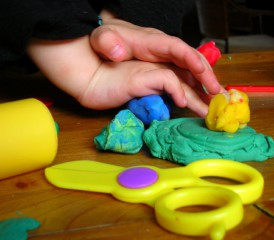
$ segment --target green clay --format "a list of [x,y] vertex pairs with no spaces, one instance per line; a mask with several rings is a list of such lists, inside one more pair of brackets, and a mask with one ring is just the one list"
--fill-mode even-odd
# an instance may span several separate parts
[[94,140],[97,149],[102,150],[108,150],[116,152],[131,154],[137,153],[141,148],[143,144],[142,136],[144,131],[144,126],[143,122],[136,117],[130,110],[121,110],[115,117],[110,124],[104,127],[99,135],[94,138]]
[[164,159],[183,164],[188,164],[197,160],[209,158],[219,158],[235,160],[240,162],[251,161],[263,161],[274,156],[274,142],[272,138],[256,132],[254,129],[248,126],[239,130],[235,133],[218,132],[207,129],[203,118],[180,118],[166,121],[155,121],[151,124],[150,128],[145,131],[143,137],[144,141],[149,148],[153,156]]
[[40,225],[40,221],[39,223],[36,219],[21,217],[23,218],[14,218],[1,221],[0,222],[0,240],[24,240],[28,239],[28,236],[27,231],[37,229]]

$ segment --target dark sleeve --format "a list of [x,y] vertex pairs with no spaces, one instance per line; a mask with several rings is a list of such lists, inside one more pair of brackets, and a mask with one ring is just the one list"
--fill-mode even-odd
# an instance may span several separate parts
[[182,28],[182,23],[183,17],[188,10],[195,4],[195,0],[116,0],[114,5],[109,4],[109,8],[118,15],[118,17],[125,20],[140,26],[156,28],[170,35],[176,36],[180,37]]
[[75,38],[88,34],[98,25],[97,21],[98,11],[100,11],[100,7],[92,7],[88,0],[30,0],[26,1],[18,0],[0,0],[0,69],[25,64],[28,66],[28,61],[25,55],[25,48],[30,38],[36,38],[52,40],[59,40]]
[[102,8],[108,8],[116,13],[120,18],[140,26],[157,28],[171,35],[179,36],[181,31],[182,18],[187,8],[188,2],[193,2],[193,0],[102,0],[98,1],[94,0],[30,0],[26,1],[18,0],[0,0],[0,69],[10,69],[20,71],[31,71],[35,67],[25,54],[25,49],[31,37],[43,39],[54,40],[70,39],[82,36],[91,33],[94,28],[98,27],[98,22],[97,18]]

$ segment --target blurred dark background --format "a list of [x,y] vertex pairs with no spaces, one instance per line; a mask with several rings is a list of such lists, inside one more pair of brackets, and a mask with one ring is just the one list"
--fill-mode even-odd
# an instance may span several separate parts
[[[195,48],[206,41],[213,39],[216,40],[223,52],[225,52],[225,48],[224,46],[226,39],[229,46],[227,52],[246,52],[260,50],[274,50],[274,12],[273,1],[265,0],[193,0],[191,7],[185,16],[183,20],[182,39]],[[222,33],[225,25],[227,25],[227,31],[226,36]],[[240,41],[240,46],[233,47],[237,45]],[[217,31],[217,27],[222,30]],[[216,30],[218,34],[216,36]]]

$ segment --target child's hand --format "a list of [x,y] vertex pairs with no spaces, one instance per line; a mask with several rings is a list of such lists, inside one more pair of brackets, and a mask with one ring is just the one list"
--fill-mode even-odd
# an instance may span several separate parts
[[224,90],[218,82],[210,66],[205,58],[194,49],[178,38],[166,34],[156,29],[140,27],[118,19],[108,18],[103,25],[94,30],[90,38],[93,49],[106,59],[117,62],[134,59],[151,62],[166,62],[173,63],[177,66],[182,69],[188,70],[190,74],[190,86],[194,87],[198,87],[202,84],[206,88],[209,93],[214,95]]
[[190,85],[191,79],[188,71],[175,66],[174,64],[162,64],[152,63],[136,60],[127,61],[115,63],[115,62],[104,61],[92,50],[89,40],[89,36],[76,39],[64,41],[33,40],[29,45],[28,50],[29,55],[43,73],[58,87],[78,100],[83,106],[94,109],[107,109],[117,107],[126,103],[131,99],[135,97],[140,97],[153,94],[158,94],[167,93],[172,97],[176,105],[180,107],[188,107],[200,116],[206,116],[209,107],[202,101],[196,91]]
[[204,117],[208,111],[208,107],[200,98],[196,91],[187,84],[188,76],[188,72],[169,64],[160,64],[145,62],[137,60],[133,60],[117,63],[104,61],[93,76],[91,81],[88,82],[86,87],[84,87],[85,91],[81,94],[80,102],[85,106],[96,109],[104,109],[117,107],[126,103],[133,98],[156,94],[159,95],[166,93],[171,96],[173,100],[178,107],[187,107],[198,114],[200,116]]

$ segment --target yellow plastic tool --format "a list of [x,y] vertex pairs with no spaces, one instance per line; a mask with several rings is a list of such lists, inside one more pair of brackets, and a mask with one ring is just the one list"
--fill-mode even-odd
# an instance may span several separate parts
[[[210,235],[212,239],[216,240],[223,239],[227,230],[231,229],[240,223],[243,217],[243,204],[248,204],[257,200],[262,194],[264,182],[262,175],[255,169],[248,165],[230,160],[218,159],[204,159],[192,163],[185,167],[162,169],[151,166],[139,166],[128,168],[92,161],[85,160],[68,162],[46,168],[45,173],[47,179],[54,185],[61,188],[106,193],[112,194],[116,198],[122,201],[134,203],[144,203],[155,208],[156,217],[160,225],[167,230],[180,234],[192,236],[201,236]],[[196,205],[206,205],[216,207],[212,210],[203,212],[187,212],[176,210],[177,208]],[[239,182],[239,184],[219,184],[207,181],[203,177],[218,177],[230,179]]]
[[0,104],[0,161],[1,165],[0,170],[0,179],[6,178],[41,168],[47,166],[54,160],[57,150],[58,141],[55,123],[49,110],[40,100],[30,98],[32,99],[26,99]]

